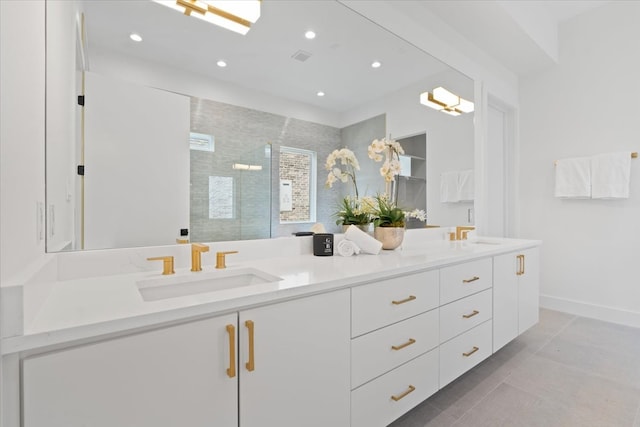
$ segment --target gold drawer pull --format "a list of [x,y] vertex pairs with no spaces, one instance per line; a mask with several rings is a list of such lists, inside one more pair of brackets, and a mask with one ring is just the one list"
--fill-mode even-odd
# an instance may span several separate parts
[[468,357],[470,356],[479,350],[479,348],[475,346],[474,346],[472,350],[468,352],[464,353],[463,354],[464,357]]
[[476,281],[480,279],[480,277],[476,276],[472,277],[474,278],[468,279],[463,279],[463,283],[470,283]]
[[408,390],[407,390],[399,395],[396,396],[392,395],[391,398],[392,400],[397,401],[401,400],[416,389],[414,386],[410,385],[409,386]]
[[235,328],[232,324],[226,325],[226,329],[229,335],[229,355],[230,359],[229,363],[229,367],[226,371],[229,378],[234,378],[236,375],[236,370],[235,339]]
[[418,297],[411,295],[409,297],[403,300],[399,300],[399,301],[394,300],[393,299],[392,304],[397,305],[403,304],[414,300]]
[[479,315],[479,311],[475,310],[473,310],[473,312],[469,314],[464,315],[462,316],[463,318],[468,319],[477,315],[478,313]]
[[415,339],[411,338],[407,341],[407,342],[398,346],[392,346],[391,348],[394,350],[400,350],[406,347],[415,343],[416,341]]
[[255,367],[254,356],[254,321],[248,320],[244,323],[248,330],[248,347],[249,359],[245,366],[248,371],[254,371]]

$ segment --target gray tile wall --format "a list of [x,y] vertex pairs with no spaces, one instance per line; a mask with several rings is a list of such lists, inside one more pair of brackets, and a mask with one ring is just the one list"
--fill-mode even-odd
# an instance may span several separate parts
[[[385,118],[381,116],[349,127],[345,137],[340,129],[320,124],[199,98],[191,98],[191,131],[212,135],[215,139],[215,152],[191,151],[191,192],[190,235],[192,241],[216,241],[265,238],[289,235],[293,232],[310,230],[312,223],[280,223],[279,200],[279,180],[280,146],[292,147],[315,151],[317,155],[317,222],[323,223],[329,232],[339,232],[333,216],[339,202],[349,189],[339,185],[331,189],[325,188],[326,174],[324,167],[326,158],[332,150],[357,143],[364,148],[364,154],[357,154],[361,164],[373,163],[366,157],[366,147],[374,137],[384,137]],[[234,219],[209,219],[209,176],[232,176],[235,181],[236,200]],[[262,171],[244,171],[231,169],[233,162],[263,166]],[[265,147],[271,147],[271,156],[265,155]]]

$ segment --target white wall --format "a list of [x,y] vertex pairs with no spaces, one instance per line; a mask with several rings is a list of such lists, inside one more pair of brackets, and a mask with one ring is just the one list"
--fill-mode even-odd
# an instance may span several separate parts
[[520,187],[521,237],[539,238],[544,241],[541,262],[541,290],[543,305],[576,313],[640,326],[640,290],[637,267],[640,248],[640,159],[632,160],[630,199],[614,201],[592,200],[560,200],[553,197],[555,159],[616,151],[640,151],[640,35],[640,2],[616,2],[567,21],[560,29],[560,61],[558,66],[543,74],[525,81],[521,84],[520,149]]
[[45,10],[44,1],[27,1],[23,2],[1,1],[0,49],[0,82],[1,92],[0,117],[1,125],[0,142],[0,280],[4,281],[22,270],[44,253],[44,235],[38,237],[37,203],[44,205],[44,149],[45,55]]
[[[39,202],[44,208],[44,87],[45,79],[44,54],[45,40],[44,1],[26,1],[20,2],[0,1],[0,223],[0,286],[44,254],[44,235],[38,237],[36,207]],[[6,392],[16,386],[18,369],[14,369],[6,376],[5,363],[15,363],[15,359],[6,361],[0,358],[0,426],[16,422],[19,408],[18,395]]]
[[47,246],[50,251],[59,251],[71,244],[74,230],[75,183],[78,178],[75,173],[76,109],[80,108],[76,102],[76,61],[76,3],[72,1],[49,2],[47,9],[47,51],[56,53],[56,55],[50,55],[47,62],[47,107],[46,156],[48,160],[47,172]]

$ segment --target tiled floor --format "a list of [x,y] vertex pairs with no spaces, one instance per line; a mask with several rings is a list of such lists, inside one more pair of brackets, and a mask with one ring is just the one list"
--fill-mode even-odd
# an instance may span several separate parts
[[538,324],[492,356],[396,421],[390,427],[472,426],[477,427],[518,426],[563,427],[567,426],[594,427],[640,427],[640,329],[632,328],[543,309]]

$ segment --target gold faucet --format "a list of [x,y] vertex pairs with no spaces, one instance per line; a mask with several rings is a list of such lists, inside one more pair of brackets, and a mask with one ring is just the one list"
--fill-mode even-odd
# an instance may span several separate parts
[[175,273],[174,268],[174,257],[172,256],[162,256],[158,257],[154,257],[148,258],[146,259],[150,261],[154,261],[158,260],[163,261],[163,275],[170,275]]
[[455,233],[451,232],[450,235],[450,240],[466,240],[467,238],[468,232],[472,230],[476,230],[474,226],[457,226],[456,229]]
[[209,251],[209,246],[202,244],[196,243],[191,244],[191,258],[192,262],[191,271],[194,272],[202,271],[201,260],[201,253]]
[[215,268],[218,269],[222,269],[226,268],[226,264],[225,262],[226,260],[225,255],[238,253],[238,251],[228,251],[224,252],[217,252],[216,255],[216,264]]

